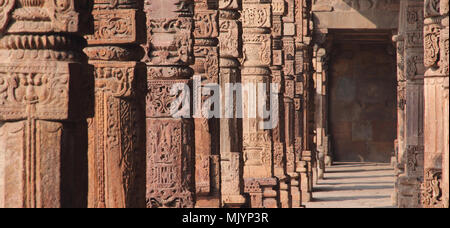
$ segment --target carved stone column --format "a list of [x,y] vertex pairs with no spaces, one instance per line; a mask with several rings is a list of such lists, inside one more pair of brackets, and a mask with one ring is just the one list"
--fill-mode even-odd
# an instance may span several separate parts
[[[239,20],[240,15],[239,11],[242,5],[240,0],[219,0],[219,25],[220,33],[219,37],[220,59],[220,74],[219,79],[221,88],[223,92],[221,100],[223,109],[221,114],[227,117],[220,119],[220,147],[221,171],[221,194],[223,207],[242,207],[245,203],[245,199],[242,194],[244,184],[242,175],[243,171],[242,162],[242,128],[241,123],[236,115],[237,107],[236,99],[227,99],[227,97],[233,95],[232,91],[227,93],[227,83],[235,84],[240,82],[240,64],[237,59],[241,57],[242,37],[242,26]],[[226,104],[226,100],[235,102],[231,104]],[[226,116],[227,112],[232,112],[230,116]],[[236,91],[236,93],[242,93],[242,91]],[[226,108],[233,107],[231,110]]]
[[[146,197],[147,207],[153,208],[158,207],[194,207],[194,160],[193,153],[194,133],[193,122],[190,116],[189,108],[190,98],[187,86],[193,73],[189,65],[193,63],[193,0],[146,0],[144,8],[147,18],[147,43],[144,47],[146,54],[143,60],[147,65],[146,129],[147,145]],[[181,118],[175,118],[171,110],[175,112],[176,116]]]
[[295,45],[295,66],[294,71],[296,78],[296,115],[295,124],[302,124],[298,129],[296,140],[296,156],[298,157],[296,170],[300,175],[300,186],[303,202],[308,202],[312,200],[314,154],[313,150],[314,124],[314,87],[312,74],[313,70],[312,68],[311,37],[311,32],[310,30],[312,21],[310,12],[311,10],[311,2],[300,0],[295,0],[295,24],[296,28]]
[[411,0],[406,2],[402,2],[402,11],[403,15],[406,19],[404,26],[405,35],[404,48],[404,67],[406,78],[406,97],[405,128],[405,141],[406,147],[405,156],[405,172],[399,176],[398,189],[399,187],[398,206],[402,208],[407,207],[419,207],[420,195],[420,184],[423,178],[423,153],[424,147],[423,140],[424,136],[423,131],[423,122],[424,118],[423,113],[423,77],[424,73],[423,58],[423,2],[419,0]]
[[39,0],[2,0],[0,4],[0,201],[0,207],[54,208],[65,207],[84,207],[87,170],[83,165],[86,161],[87,141],[85,115],[82,111],[88,109],[84,95],[90,92],[85,86],[88,84],[84,56],[81,49],[85,44],[82,28],[88,28],[88,1],[80,0],[51,1]]
[[[294,1],[283,1],[276,3],[282,14],[280,25],[281,34],[282,50],[274,50],[274,64],[281,61],[280,71],[281,73],[279,83],[281,84],[280,105],[280,135],[282,136],[283,146],[285,152],[286,168],[286,172],[288,179],[290,196],[291,198],[291,207],[300,207],[301,201],[299,184],[299,176],[295,169],[296,165],[295,148],[295,106],[294,102],[295,92],[295,84],[294,67],[295,47],[294,38],[295,34],[294,13],[295,8]],[[275,76],[274,69],[271,70]],[[276,59],[280,57],[280,61]]]
[[[271,79],[270,78],[271,72],[269,67],[272,62],[272,54],[271,50],[272,44],[270,29],[272,25],[271,18],[272,13],[270,0],[243,0],[242,23],[243,21],[243,48],[242,81],[243,86],[248,89],[243,92],[244,111],[243,128],[244,177],[245,179],[245,192],[250,195],[250,203],[251,207],[278,207],[276,190],[278,180],[274,176],[272,153],[273,148],[271,130],[264,129],[264,119],[256,112],[262,108],[261,100],[265,102],[269,100],[269,92],[264,93],[261,98],[259,94],[254,97],[258,90],[263,90],[262,86],[266,84],[266,91],[270,90]],[[261,186],[257,188],[253,186]]]
[[441,65],[441,69],[445,75],[443,86],[444,106],[443,114],[444,121],[443,119],[444,124],[442,127],[444,131],[442,138],[447,140],[444,140],[444,155],[442,165],[443,163],[443,176],[442,174],[443,182],[443,199],[444,207],[449,208],[449,162],[450,164],[449,155],[449,136],[450,138],[449,129],[449,115],[450,117],[449,108],[449,0],[441,0],[440,10],[442,17],[442,25],[440,43],[441,57],[440,61]]
[[[314,125],[314,111],[313,100],[312,100],[314,92],[313,90],[312,76],[310,71],[306,71],[303,76],[304,84],[303,102],[302,106],[304,107],[302,114],[303,114],[303,150],[301,154],[301,160],[299,163],[299,167],[301,175],[301,182],[302,200],[305,202],[310,202],[312,199],[313,175],[315,153],[312,151],[313,147],[313,143],[314,133],[313,129]],[[310,50],[304,50],[306,54]],[[307,59],[310,57],[305,57],[303,58]]]
[[443,163],[443,159],[445,155],[445,148],[449,139],[445,137],[446,133],[444,128],[448,113],[445,109],[446,98],[445,93],[445,87],[448,87],[448,1],[440,0],[425,0],[424,43],[424,63],[426,68],[425,77],[425,87],[424,92],[425,98],[424,131],[425,135],[424,174],[424,181],[422,187],[422,193],[421,200],[422,206],[427,208],[444,206],[442,181]]
[[406,86],[405,63],[405,53],[406,21],[407,17],[406,12],[407,0],[401,0],[400,5],[399,26],[397,35],[393,36],[393,40],[396,44],[397,56],[397,121],[397,136],[395,146],[396,146],[395,151],[396,151],[394,168],[395,172],[395,179],[394,192],[392,196],[393,205],[398,207],[399,181],[398,177],[405,172],[405,163],[406,143],[405,139],[406,127],[405,119],[406,105]]
[[88,207],[97,208],[104,208],[145,207],[145,187],[144,183],[145,163],[145,142],[144,133],[145,127],[143,94],[136,86],[145,84],[145,66],[137,62],[143,57],[143,50],[139,45],[145,34],[144,20],[141,1],[133,0],[120,1],[114,4],[100,0],[94,0],[94,34],[86,36],[89,46],[84,51],[88,55],[90,64],[94,66],[95,94],[95,106],[94,117],[88,119],[89,149],[89,188]]
[[[282,39],[284,28],[283,29],[282,17],[285,13],[285,0],[272,0],[272,10],[273,14],[272,19],[272,59],[273,59],[271,68],[272,76],[272,83],[280,85],[280,92],[274,95],[278,96],[278,107],[273,107],[278,110],[273,112],[273,115],[277,115],[278,123],[272,131],[274,146],[274,162],[274,171],[275,175],[279,180],[280,188],[279,186],[280,204],[281,208],[287,208],[291,207],[290,182],[290,178],[287,174],[288,158],[294,158],[292,130],[293,124],[292,118],[293,116],[293,101],[294,91],[293,80],[286,80],[283,73],[283,48]],[[295,159],[290,159],[290,165]]]
[[327,112],[327,97],[328,69],[327,50],[324,48],[319,48],[319,46],[316,46],[314,52],[313,65],[315,69],[314,77],[315,85],[315,127],[316,135],[315,139],[317,154],[317,179],[324,179],[325,165],[325,160],[328,153],[328,134],[327,123],[328,119]]
[[405,154],[406,148],[405,135],[405,131],[406,123],[405,125],[406,86],[405,63],[405,40],[406,20],[407,16],[405,12],[406,8],[406,0],[401,0],[400,3],[399,24],[398,31],[397,35],[393,35],[393,43],[394,41],[396,46],[397,64],[397,110],[397,137],[395,143],[395,162],[394,166],[395,174],[395,179],[394,192],[392,196],[393,205],[398,207],[399,182],[398,177],[404,173],[405,165]]
[[282,40],[283,44],[283,50],[282,55],[283,59],[283,72],[282,83],[283,99],[281,103],[285,106],[283,108],[284,116],[282,112],[279,116],[284,117],[284,121],[279,122],[284,125],[284,142],[286,146],[286,169],[290,184],[290,192],[292,204],[292,207],[297,208],[301,207],[300,176],[296,169],[297,167],[297,162],[301,153],[301,144],[297,144],[301,139],[301,131],[302,127],[300,122],[301,118],[297,118],[299,110],[299,101],[297,95],[298,87],[296,83],[296,77],[295,72],[299,67],[295,65],[296,52],[295,41],[296,30],[295,21],[295,6],[296,2],[292,0],[285,1],[285,11],[282,20],[283,36]]
[[[219,152],[220,130],[218,118],[207,118],[198,113],[199,116],[194,116],[195,130],[196,170],[195,168],[196,192],[197,200],[196,207],[220,207],[220,175]],[[195,25],[194,34],[195,39],[194,48],[195,60],[194,71],[194,77],[200,78],[200,83],[194,83],[194,90],[201,91],[201,86],[208,87],[210,83],[218,84],[219,80],[219,67],[218,38],[219,34],[218,19],[218,1],[195,0],[195,10],[194,21]],[[212,102],[205,104],[206,101],[210,101],[211,96],[219,96],[219,94],[212,94],[206,95],[198,94],[197,96],[201,100],[197,103],[202,107],[197,107],[197,111],[202,110],[203,105],[210,107]],[[207,88],[213,91],[219,88]]]

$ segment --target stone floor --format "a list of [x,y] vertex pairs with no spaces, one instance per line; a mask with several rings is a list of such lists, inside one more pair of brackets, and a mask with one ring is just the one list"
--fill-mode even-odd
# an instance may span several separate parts
[[394,171],[390,164],[364,163],[336,163],[333,167],[328,167],[324,180],[319,180],[314,189],[313,198],[313,202],[306,203],[306,208],[388,208],[392,207],[391,196],[394,190]]

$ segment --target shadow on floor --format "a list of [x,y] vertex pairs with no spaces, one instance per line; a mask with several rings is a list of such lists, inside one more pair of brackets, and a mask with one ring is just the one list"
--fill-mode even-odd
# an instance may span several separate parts
[[377,175],[373,176],[347,176],[331,177],[325,177],[325,180],[331,180],[348,179],[356,179],[363,178],[361,179],[378,178],[389,178],[389,177],[393,178],[396,176],[392,175]]
[[361,162],[334,162],[332,165],[332,167],[359,167],[376,166],[389,166],[389,164],[387,163],[379,163]]
[[329,197],[313,198],[312,202],[320,202],[337,201],[349,201],[353,200],[370,199],[386,199],[392,197],[388,195],[384,195],[382,196],[347,196],[333,197]]
[[326,173],[345,173],[362,172],[374,172],[385,171],[389,171],[393,169],[387,168],[381,168],[379,169],[363,169],[347,170],[338,170],[326,171]]
[[337,163],[325,171],[325,178],[316,183],[313,190],[313,201],[304,205],[308,208],[367,208],[380,207],[387,208],[392,207],[392,202],[391,198],[394,188],[394,171],[390,164],[370,163]]
[[328,192],[337,191],[355,191],[370,190],[374,190],[391,189],[395,186],[393,184],[391,185],[372,186],[366,185],[349,186],[335,187],[315,187],[314,190],[316,192],[323,192],[330,191]]

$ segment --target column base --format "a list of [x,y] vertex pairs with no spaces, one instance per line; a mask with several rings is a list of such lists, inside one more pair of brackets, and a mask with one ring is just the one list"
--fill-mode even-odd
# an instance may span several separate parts
[[275,190],[278,186],[278,180],[275,178],[248,178],[244,180],[245,182],[245,187],[244,192],[249,194],[249,206],[252,208],[279,208],[279,204],[277,199],[278,197],[278,192]]
[[227,195],[222,197],[222,206],[225,208],[242,208],[246,203],[246,199],[244,196],[240,195]]
[[398,194],[398,207],[401,208],[419,208],[421,207],[420,198],[420,182],[417,178],[413,177],[409,177],[403,175],[399,177]]
[[290,184],[291,202],[291,207],[294,208],[300,208],[302,203],[302,200],[300,186],[300,174],[298,173],[289,173],[290,179]]
[[331,167],[332,165],[332,157],[328,155],[325,157],[325,166],[327,167]]
[[199,196],[201,197],[197,197],[196,202],[195,208],[220,208],[221,204],[220,203],[220,196]]
[[280,197],[280,207],[283,208],[290,208],[292,204],[291,201],[290,183],[290,179],[288,176],[286,180],[280,181],[279,193],[278,193]]

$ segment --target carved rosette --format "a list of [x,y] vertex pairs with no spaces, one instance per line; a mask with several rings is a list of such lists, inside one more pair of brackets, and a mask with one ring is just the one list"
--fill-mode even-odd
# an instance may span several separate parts
[[[195,187],[194,176],[195,165],[193,156],[194,128],[192,119],[178,119],[171,116],[170,107],[175,97],[168,93],[173,85],[181,83],[189,86],[193,70],[188,66],[194,63],[194,39],[193,34],[195,26],[194,21],[194,0],[175,0],[161,1],[145,0],[144,5],[147,21],[147,42],[143,45],[145,52],[144,61],[147,65],[147,81],[146,116],[147,128],[146,132],[147,138],[147,182],[146,197],[147,207],[193,207],[195,203],[194,198]],[[182,91],[180,96],[185,96],[188,91]]]

